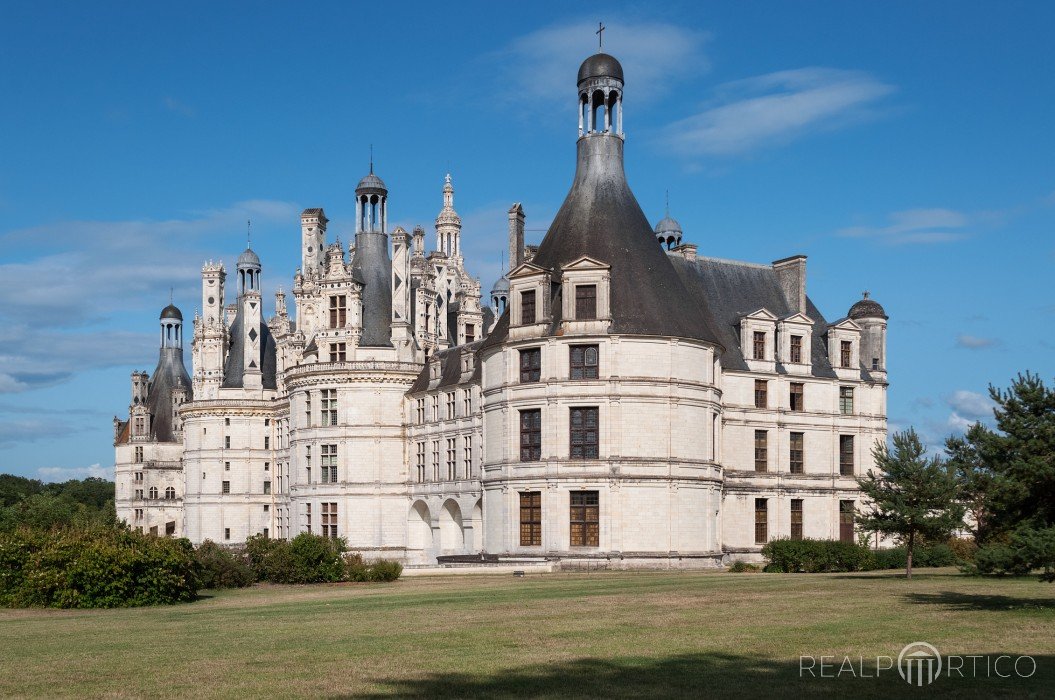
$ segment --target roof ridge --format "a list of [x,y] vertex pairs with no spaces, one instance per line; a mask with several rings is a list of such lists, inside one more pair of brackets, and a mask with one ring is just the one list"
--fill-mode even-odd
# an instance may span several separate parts
[[710,256],[697,256],[697,260],[704,261],[735,265],[760,269],[772,270],[772,265],[737,260]]

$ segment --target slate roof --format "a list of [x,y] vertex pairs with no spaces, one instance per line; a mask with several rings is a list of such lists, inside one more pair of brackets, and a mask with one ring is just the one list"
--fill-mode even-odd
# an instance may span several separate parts
[[[240,306],[238,313],[230,328],[231,343],[224,369],[224,381],[221,388],[244,388],[243,382],[244,362],[244,339],[242,314]],[[262,388],[267,389],[276,389],[277,358],[275,341],[266,323],[261,321],[258,331],[260,335],[260,359],[258,360],[262,375]]]
[[160,320],[169,319],[176,319],[182,321],[183,317],[181,311],[174,304],[170,304],[162,310],[159,318]]
[[619,61],[614,57],[605,53],[597,53],[587,58],[580,66],[578,73],[577,81],[581,83],[584,80],[596,77],[611,77],[623,81],[623,70]]
[[172,390],[181,384],[186,391],[188,400],[192,399],[192,384],[184,364],[182,348],[161,348],[158,364],[151,378],[148,393],[145,404],[151,416],[151,440],[162,442],[174,442],[173,423]]
[[481,379],[481,369],[479,357],[474,358],[472,373],[463,373],[461,369],[461,359],[463,352],[470,352],[475,355],[482,346],[484,341],[475,342],[439,351],[434,356],[441,364],[440,376],[438,380],[430,380],[430,368],[431,362],[426,362],[424,367],[407,393],[410,394],[448,387],[453,387],[463,383],[472,383],[479,384]]
[[388,250],[388,236],[383,233],[364,233],[356,234],[355,252],[352,258],[352,278],[365,286],[362,293],[363,315],[363,332],[359,346],[372,347],[391,347],[391,318],[392,310],[391,289],[392,265]]

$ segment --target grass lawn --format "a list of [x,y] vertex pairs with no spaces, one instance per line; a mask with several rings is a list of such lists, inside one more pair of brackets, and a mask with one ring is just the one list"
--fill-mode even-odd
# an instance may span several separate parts
[[[393,584],[341,584],[330,586],[260,586],[244,590],[209,592],[197,603],[159,608],[90,611],[0,610],[0,696],[288,696],[383,695],[450,696],[557,695],[592,696],[853,694],[867,696],[892,694],[986,696],[997,694],[1051,696],[1055,691],[1055,586],[1031,580],[966,578],[952,570],[921,571],[911,582],[891,573],[800,575],[663,572],[535,575],[524,578],[482,576],[405,579]],[[985,660],[978,662],[982,678],[941,677],[925,690],[909,687],[893,669],[874,677],[800,678],[799,655],[828,656],[853,658],[854,673],[875,674],[876,656],[896,657],[905,644],[926,640],[945,654],[1032,655],[1037,669],[1030,679],[985,677]],[[1014,675],[1009,659],[998,670]]]

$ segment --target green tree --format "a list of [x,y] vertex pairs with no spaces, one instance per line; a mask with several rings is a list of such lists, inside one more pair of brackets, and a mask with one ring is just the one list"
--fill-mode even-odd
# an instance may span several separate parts
[[947,464],[953,469],[960,487],[960,498],[968,514],[976,544],[980,546],[990,537],[993,529],[991,519],[994,474],[980,450],[979,445],[986,435],[987,430],[981,423],[976,423],[961,437],[949,437],[946,441]]
[[1007,391],[990,386],[990,396],[996,404],[994,430],[979,424],[971,428],[961,442],[952,441],[949,459],[956,469],[988,474],[988,483],[984,483],[984,539],[986,544],[981,551],[979,570],[1019,573],[1039,568],[1044,570],[1043,579],[1055,582],[1055,388],[1048,388],[1038,376],[1028,372],[1017,376]]
[[911,578],[914,549],[921,538],[930,539],[946,538],[963,523],[964,507],[959,501],[959,488],[954,473],[938,456],[927,457],[923,446],[914,430],[894,434],[892,451],[883,443],[877,442],[873,454],[878,472],[870,469],[867,475],[857,480],[866,498],[866,510],[860,514],[859,523],[862,528],[894,537],[896,541],[905,546],[907,554],[906,577]]

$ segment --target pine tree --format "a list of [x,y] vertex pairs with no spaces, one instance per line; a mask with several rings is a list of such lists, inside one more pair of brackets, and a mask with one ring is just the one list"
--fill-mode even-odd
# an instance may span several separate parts
[[866,499],[867,510],[861,513],[859,521],[862,528],[894,537],[897,542],[906,546],[907,552],[906,578],[911,578],[914,549],[920,539],[937,539],[946,538],[963,523],[964,507],[959,501],[959,489],[954,473],[938,456],[928,457],[914,429],[893,435],[893,451],[879,441],[872,450],[877,470],[870,470],[866,476],[857,480]]

